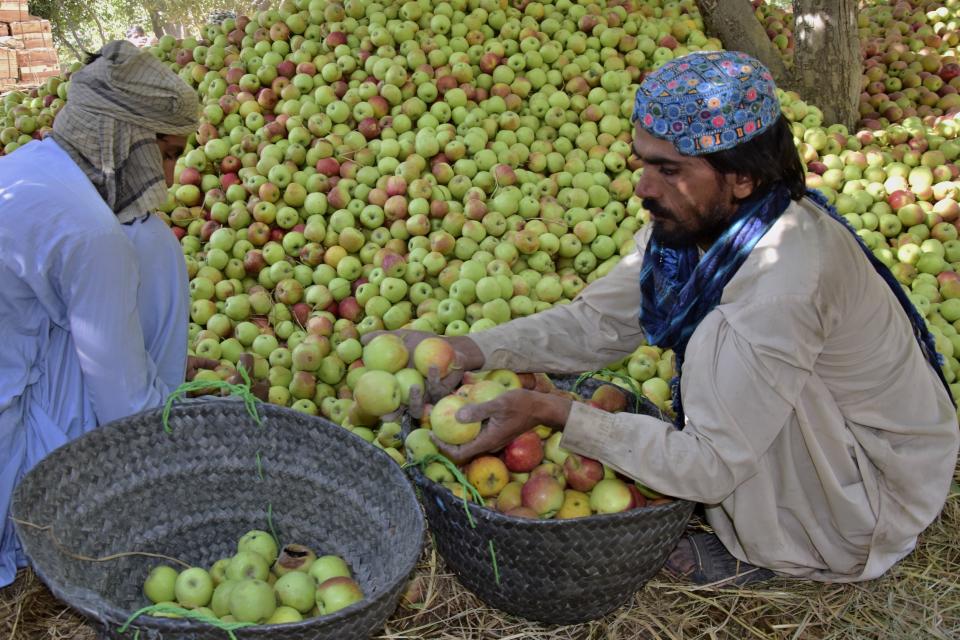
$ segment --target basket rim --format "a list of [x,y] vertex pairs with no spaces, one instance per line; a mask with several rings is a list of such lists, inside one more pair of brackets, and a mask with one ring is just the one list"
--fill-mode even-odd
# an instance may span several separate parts
[[[295,622],[269,625],[260,624],[240,629],[235,633],[264,633],[268,630],[296,630],[334,624],[356,615],[403,584],[418,564],[427,527],[426,520],[412,483],[398,464],[385,452],[372,445],[361,437],[319,416],[313,416],[257,400],[257,409],[281,414],[286,413],[322,424],[325,429],[336,428],[371,450],[372,458],[381,457],[383,463],[395,468],[405,482],[393,484],[415,508],[416,537],[420,542],[417,546],[418,551],[403,563],[401,578],[394,583],[386,585],[377,598],[365,598],[331,614],[316,616]],[[19,534],[19,525],[15,525],[21,540],[21,546],[34,572],[57,599],[89,619],[106,626],[120,621],[121,626],[134,612],[112,604],[102,594],[86,587],[80,587],[93,596],[87,598],[65,597],[66,588],[50,578],[43,565],[43,559],[38,563],[28,551],[28,545]],[[160,617],[143,614],[130,621],[131,627],[173,632],[184,632],[214,625],[197,620]],[[174,403],[170,413],[171,417],[178,409],[199,410],[221,405],[227,408],[246,411],[242,398],[200,397]],[[121,430],[123,422],[152,415],[161,416],[164,407],[155,407],[105,424],[65,444],[50,454],[67,449],[91,435],[107,429]],[[31,470],[17,485],[23,485]]]

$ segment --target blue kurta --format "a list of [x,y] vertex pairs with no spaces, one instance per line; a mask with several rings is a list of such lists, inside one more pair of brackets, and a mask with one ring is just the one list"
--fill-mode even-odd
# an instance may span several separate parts
[[49,452],[99,425],[161,404],[170,389],[158,376],[157,368],[147,352],[138,311],[139,261],[115,216],[83,173],[53,140],[28,144],[10,156],[0,158],[0,293],[0,514],[5,515],[0,536],[0,587],[12,583],[17,566],[26,564],[7,515],[13,489],[22,476]]
[[139,262],[140,281],[138,292],[139,315],[147,352],[156,365],[159,377],[171,390],[184,383],[187,360],[188,322],[190,301],[188,276],[181,246],[167,225],[157,215],[149,214],[145,217],[120,226],[132,243]]

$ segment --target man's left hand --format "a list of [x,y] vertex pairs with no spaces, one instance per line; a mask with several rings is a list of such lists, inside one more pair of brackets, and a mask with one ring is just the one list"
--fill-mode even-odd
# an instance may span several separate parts
[[440,452],[457,464],[465,462],[482,453],[498,450],[520,435],[540,425],[559,428],[565,424],[572,402],[570,398],[523,389],[515,389],[506,392],[488,402],[463,407],[457,412],[456,419],[461,422],[486,421],[477,437],[464,445],[450,445],[433,438]]

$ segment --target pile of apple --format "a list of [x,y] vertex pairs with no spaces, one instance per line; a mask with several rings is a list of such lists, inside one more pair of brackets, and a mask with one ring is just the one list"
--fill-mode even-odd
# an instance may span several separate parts
[[451,336],[474,332],[572,300],[587,283],[607,273],[630,248],[642,221],[638,199],[632,198],[629,113],[637,80],[655,65],[689,50],[719,46],[704,36],[692,3],[579,5],[568,1],[517,8],[493,1],[377,3],[281,2],[277,9],[205,29],[203,40],[161,40],[155,52],[201,92],[205,120],[179,168],[166,213],[184,248],[191,281],[191,348],[195,354],[220,359],[223,367],[200,377],[227,377],[242,352],[256,354],[255,377],[270,381],[270,401],[338,421],[355,390],[352,367],[362,367],[358,338],[369,331],[407,326]]
[[[670,499],[616,472],[606,465],[584,456],[566,451],[559,445],[563,434],[541,424],[508,443],[498,455],[483,454],[464,464],[462,470],[467,480],[482,498],[485,506],[511,516],[539,519],[565,519],[600,514],[617,513],[631,509],[668,503]],[[513,388],[531,388],[541,392],[559,394],[606,411],[617,412],[627,409],[627,396],[614,385],[601,385],[589,399],[556,388],[545,374],[519,374],[506,370],[465,374],[463,384],[451,394],[426,407],[419,427],[408,434],[405,444],[411,460],[424,463],[423,475],[447,488],[458,497],[473,501],[475,497],[457,479],[449,467],[438,461],[429,462],[429,455],[439,453],[434,439],[453,445],[465,444],[475,438],[481,430],[481,422],[461,423],[456,417],[457,411],[465,405],[486,402]]]
[[[475,332],[573,300],[586,284],[607,273],[633,245],[632,236],[649,219],[632,190],[639,164],[630,152],[632,100],[639,80],[663,62],[691,51],[719,48],[719,41],[706,37],[694,0],[631,0],[526,2],[516,6],[501,0],[375,2],[371,0],[285,0],[272,9],[206,26],[198,38],[163,38],[152,51],[200,92],[203,120],[180,163],[163,214],[180,240],[191,279],[190,352],[221,360],[217,370],[200,372],[200,379],[232,379],[240,354],[253,354],[255,379],[269,382],[269,401],[339,422],[401,459],[398,424],[347,419],[366,364],[360,337],[373,330],[409,327],[451,336]],[[865,56],[863,130],[824,124],[820,110],[789,92],[780,96],[813,187],[821,188],[905,286],[934,331],[952,384],[960,371],[960,308],[959,262],[960,176],[957,113],[957,0],[866,3],[859,18]],[[1,138],[9,152],[46,129],[69,92],[66,78],[28,94],[9,94],[0,106]],[[650,400],[667,410],[674,358],[671,351],[647,345],[608,367],[636,378]],[[782,49],[791,47],[789,15],[764,4],[758,12]]]
[[0,156],[7,155],[30,141],[41,138],[43,134],[51,129],[54,118],[64,104],[67,96],[68,83],[57,77],[47,79],[40,87],[27,93],[15,90],[4,95],[0,104]]
[[[156,605],[168,604],[191,610],[211,620],[259,624],[277,624],[297,622],[309,617],[328,615],[362,600],[364,595],[343,559],[335,555],[317,556],[310,548],[297,544],[289,544],[280,549],[272,536],[265,531],[251,530],[238,540],[236,555],[216,561],[210,568],[192,567],[179,572],[170,566],[160,565],[153,568],[145,580],[143,590],[146,597]],[[178,613],[165,612],[161,609],[150,615],[162,617],[182,617]]]
[[[931,124],[944,115],[953,116],[960,112],[960,55],[957,48],[960,41],[960,4],[956,0],[901,0],[895,3],[883,2],[864,3],[860,10],[858,27],[863,57],[864,71],[860,104],[861,126],[871,129],[881,129],[913,116],[919,116]],[[794,42],[792,13],[777,6],[754,0],[755,12],[771,40],[784,56],[785,62],[792,62]]]

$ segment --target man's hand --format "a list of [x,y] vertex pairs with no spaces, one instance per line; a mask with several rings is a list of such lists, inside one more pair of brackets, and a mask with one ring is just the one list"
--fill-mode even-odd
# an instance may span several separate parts
[[561,428],[566,422],[572,402],[570,398],[523,389],[515,389],[506,392],[489,402],[466,406],[457,411],[456,419],[462,422],[486,421],[477,437],[464,445],[450,445],[433,438],[441,453],[459,465],[482,453],[498,450],[520,435],[542,424],[554,428]]
[[425,389],[415,394],[411,389],[410,413],[418,418],[422,413],[423,404],[427,402],[432,403],[451,393],[461,384],[464,372],[480,369],[483,365],[484,358],[478,347],[470,338],[465,336],[453,337],[438,336],[429,332],[401,329],[392,332],[377,331],[366,334],[360,339],[364,346],[380,334],[393,333],[402,339],[409,355],[408,367],[413,367],[413,355],[416,348],[424,339],[438,337],[448,342],[455,352],[455,359],[448,373],[441,377],[438,369],[434,366],[429,369],[425,382]]

